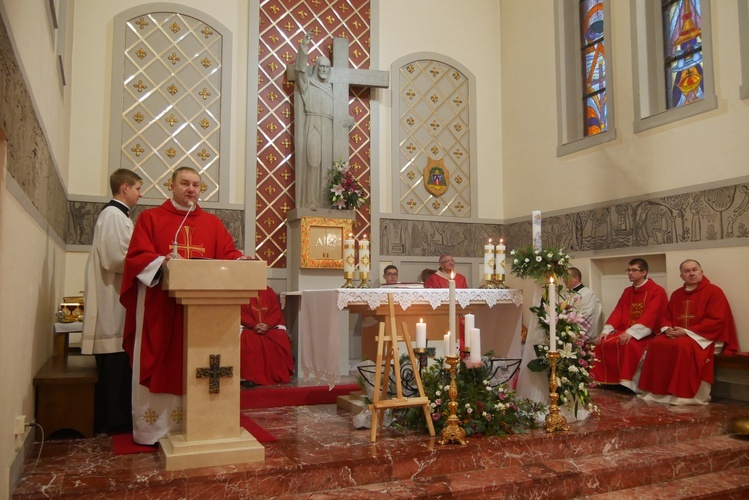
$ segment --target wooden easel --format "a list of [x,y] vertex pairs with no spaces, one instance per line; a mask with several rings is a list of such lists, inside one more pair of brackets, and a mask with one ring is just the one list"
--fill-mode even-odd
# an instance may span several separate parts
[[[381,427],[385,409],[422,406],[430,436],[436,436],[431,416],[430,400],[426,397],[412,346],[407,324],[402,322],[402,335],[397,335],[393,298],[392,294],[388,294],[388,304],[389,310],[388,319],[390,323],[390,335],[385,335],[385,323],[380,323],[379,331],[374,390],[374,400],[371,406],[372,414],[370,442],[376,442],[377,427]],[[418,390],[419,397],[403,397],[399,349],[398,345],[400,341],[405,342]],[[394,367],[396,397],[388,400],[389,376],[391,361]]]

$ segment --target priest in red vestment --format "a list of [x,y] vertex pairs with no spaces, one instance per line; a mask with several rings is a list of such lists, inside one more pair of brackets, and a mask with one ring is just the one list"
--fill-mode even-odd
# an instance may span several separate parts
[[[443,254],[439,258],[439,270],[430,276],[424,283],[424,288],[448,288],[449,282],[451,275],[454,271],[454,260],[451,255]],[[454,274],[455,287],[464,289],[468,287],[466,279],[463,275],[456,273]]]
[[656,330],[659,321],[665,311],[668,298],[664,289],[648,278],[648,264],[644,259],[636,258],[629,262],[627,273],[632,286],[625,289],[615,308],[606,322],[600,336],[596,340],[595,353],[597,360],[591,371],[596,382],[603,384],[620,384],[637,392],[638,368],[645,350],[654,337],[652,333]]
[[[449,288],[449,279],[455,280],[455,289],[464,289],[468,288],[466,278],[462,275],[454,272],[454,259],[451,255],[443,254],[439,258],[439,267],[438,271],[431,275],[424,283],[424,288]],[[459,330],[459,347],[462,353],[465,348],[465,329],[463,316],[460,315],[458,328]],[[450,276],[454,273],[454,277]]]
[[290,340],[285,327],[283,315],[278,297],[272,288],[268,287],[263,291],[259,291],[258,296],[251,299],[249,304],[243,305],[241,311],[241,354],[240,370],[241,378],[245,381],[259,385],[267,385],[289,382],[294,371],[294,362],[292,354]]
[[[140,444],[153,444],[169,432],[181,430],[183,382],[183,308],[161,288],[162,267],[172,258],[200,258],[233,259],[246,258],[235,248],[232,236],[217,217],[202,210],[197,204],[201,186],[201,176],[190,167],[179,167],[172,175],[173,198],[154,208],[145,211],[138,217],[126,257],[120,300],[126,310],[123,347],[129,355],[133,369],[133,439]],[[176,238],[176,254],[172,253]]]
[[714,355],[716,350],[732,356],[739,350],[735,325],[730,306],[722,290],[704,277],[701,265],[691,258],[680,265],[680,276],[684,282],[684,286],[674,291],[671,296],[666,313],[662,319],[660,332],[649,346],[644,360],[639,386],[644,399],[673,404],[706,404],[710,399],[710,391],[714,378]]

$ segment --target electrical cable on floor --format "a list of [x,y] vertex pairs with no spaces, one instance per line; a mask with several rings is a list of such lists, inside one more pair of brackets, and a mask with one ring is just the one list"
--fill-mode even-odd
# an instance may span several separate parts
[[45,439],[44,431],[42,426],[35,421],[32,421],[24,425],[28,427],[34,426],[38,428],[41,432],[41,440],[39,452],[36,460],[32,469],[32,473],[34,471],[38,463],[41,456],[42,451]]

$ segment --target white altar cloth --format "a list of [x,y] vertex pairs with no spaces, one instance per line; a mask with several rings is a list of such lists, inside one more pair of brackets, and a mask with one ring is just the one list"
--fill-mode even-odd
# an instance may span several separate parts
[[[449,302],[448,289],[389,289],[344,289],[303,291],[299,321],[299,347],[300,367],[304,377],[316,379],[332,386],[339,380],[340,376],[348,374],[348,341],[350,336],[347,330],[348,324],[343,324],[341,312],[353,305],[367,305],[371,310],[387,304],[388,294],[393,294],[394,302],[405,310],[415,304],[428,304],[434,309]],[[495,336],[503,336],[503,345],[510,345],[504,352],[495,352],[496,355],[511,358],[520,358],[521,351],[522,305],[523,300],[522,291],[513,289],[457,289],[456,302],[462,309],[471,305],[486,306],[476,310],[476,326],[482,329],[482,339],[496,330]],[[482,346],[490,346],[491,342],[482,340]]]

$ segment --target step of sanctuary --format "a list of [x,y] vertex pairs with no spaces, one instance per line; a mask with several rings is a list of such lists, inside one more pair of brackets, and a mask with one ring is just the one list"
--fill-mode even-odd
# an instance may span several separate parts
[[155,453],[113,457],[107,436],[61,443],[48,442],[35,469],[31,457],[13,498],[76,496],[82,499],[125,496],[205,498],[416,498],[423,497],[520,498],[565,498],[625,494],[630,498],[647,497],[647,488],[674,488],[666,491],[690,491],[689,481],[698,486],[705,482],[723,482],[726,494],[749,495],[745,478],[749,460],[749,441],[727,434],[732,418],[749,415],[749,404],[738,402],[715,402],[703,407],[677,407],[643,402],[632,394],[596,388],[593,395],[601,410],[601,416],[570,424],[570,432],[547,434],[542,429],[504,437],[470,438],[467,446],[452,445],[440,446],[425,433],[384,428],[376,443],[369,443],[369,431],[353,429],[352,415],[331,405],[246,410],[247,415],[279,440],[266,446],[266,460],[262,463],[177,471],[164,471]]

